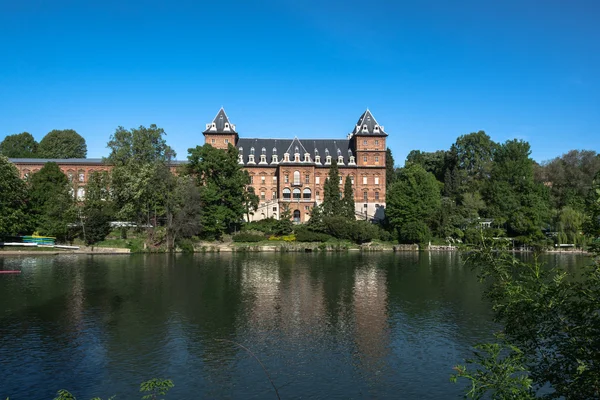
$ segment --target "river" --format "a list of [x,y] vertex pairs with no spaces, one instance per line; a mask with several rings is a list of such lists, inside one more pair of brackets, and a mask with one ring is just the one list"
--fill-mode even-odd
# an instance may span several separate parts
[[[453,366],[469,356],[472,344],[490,339],[496,329],[475,273],[464,266],[458,253],[372,253],[323,253],[90,256],[73,255],[18,257],[0,257],[0,269],[21,269],[20,275],[0,275],[0,397],[13,400],[52,399],[58,389],[68,389],[79,399],[117,395],[116,399],[140,399],[139,382],[155,377],[172,379],[175,385],[166,399],[277,399],[259,363],[237,344],[247,347],[262,361],[283,399],[425,399],[460,398],[464,386],[448,382]],[[550,255],[543,259],[551,266],[558,261],[570,270],[587,261],[585,257]]]

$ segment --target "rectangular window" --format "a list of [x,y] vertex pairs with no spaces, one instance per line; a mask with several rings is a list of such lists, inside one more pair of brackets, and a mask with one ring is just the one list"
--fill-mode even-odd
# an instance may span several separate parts
[[317,185],[320,184],[320,177],[318,176],[315,177],[315,182]]
[[213,137],[213,139],[211,139],[211,143],[214,144],[216,143],[216,141]]
[[305,183],[308,184],[310,183],[310,176],[311,175],[307,174],[305,176]]
[[285,183],[289,183],[289,175],[284,175],[284,181]]
[[367,176],[363,176],[363,183],[365,186],[368,182],[367,181]]
[[265,200],[266,199],[265,192],[261,192],[261,200]]
[[273,200],[276,199],[276,192],[274,191],[272,191],[272,198]]
[[320,198],[320,192],[317,191],[316,194],[316,200],[319,200]]
[[375,177],[374,179],[375,185],[379,185],[379,177]]
[[363,162],[366,164],[368,160],[367,156],[363,156]]
[[368,142],[366,141],[368,140],[364,140],[363,143],[364,146],[366,146]]
[[375,156],[375,162],[378,163],[379,161],[379,156]]
[[379,140],[375,140],[375,146],[378,147],[379,145]]
[[310,207],[309,206],[305,206],[305,210],[308,211],[310,210]]
[[250,183],[253,184],[253,177],[251,174],[250,179]]
[[368,200],[368,192],[365,191],[363,194],[363,199],[366,203]]
[[261,183],[264,184],[265,184],[266,180],[265,176],[261,176]]
[[276,183],[277,181],[277,177],[275,176],[273,176],[273,183]]
[[273,212],[276,212],[277,211],[277,207],[273,207]]
[[351,176],[351,184],[354,185],[354,176]]
[[379,192],[375,192],[375,200],[379,200]]
[[339,178],[339,184],[341,185],[343,181],[343,177],[341,175]]
[[227,139],[224,140],[225,144],[229,144],[229,140]]

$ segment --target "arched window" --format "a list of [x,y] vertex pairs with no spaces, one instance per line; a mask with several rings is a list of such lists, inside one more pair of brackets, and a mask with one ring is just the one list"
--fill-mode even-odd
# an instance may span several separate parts
[[255,154],[255,150],[254,147],[251,147],[250,152],[251,155],[254,155]]
[[306,200],[310,200],[311,198],[311,190],[309,188],[305,188],[303,191],[303,199]]
[[80,182],[84,182],[85,180],[85,174],[83,170],[79,170],[78,177],[78,181]]
[[262,156],[263,155],[266,155],[266,149],[264,146],[261,151]]
[[300,171],[294,171],[293,176],[293,184],[295,185],[299,185],[301,184],[300,177]]
[[294,222],[299,223],[300,221],[300,211],[298,210],[294,210],[293,215]]
[[294,188],[293,191],[293,199],[295,200],[299,200],[301,195],[301,192],[299,188]]
[[284,200],[290,200],[291,198],[291,192],[289,188],[284,188],[283,191],[283,196]]
[[77,190],[77,199],[79,200],[83,200],[85,197],[85,189],[83,187],[79,187]]

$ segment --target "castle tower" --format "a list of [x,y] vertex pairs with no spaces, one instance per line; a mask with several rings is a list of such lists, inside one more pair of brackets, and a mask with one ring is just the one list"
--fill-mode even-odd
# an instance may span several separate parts
[[385,167],[386,139],[388,135],[384,130],[384,127],[379,125],[369,110],[367,109],[360,117],[353,131],[350,135],[351,145],[355,152],[357,165],[361,167]]
[[235,146],[239,138],[238,134],[235,129],[235,125],[231,124],[223,108],[221,108],[213,120],[212,123],[206,124],[206,130],[202,133],[205,137],[205,143],[210,144],[216,148],[223,149],[227,149],[228,145],[231,144]]

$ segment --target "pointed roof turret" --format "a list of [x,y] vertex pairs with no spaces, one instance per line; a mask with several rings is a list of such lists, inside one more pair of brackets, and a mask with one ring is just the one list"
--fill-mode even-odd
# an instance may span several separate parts
[[222,106],[213,120],[212,123],[206,124],[206,130],[202,133],[207,134],[207,133],[214,134],[235,134],[237,137],[237,133],[235,129],[235,125],[230,122],[225,111]]
[[358,135],[381,136],[388,136],[386,132],[384,131],[384,127],[379,125],[372,114],[367,107],[367,109],[360,117],[351,135]]

